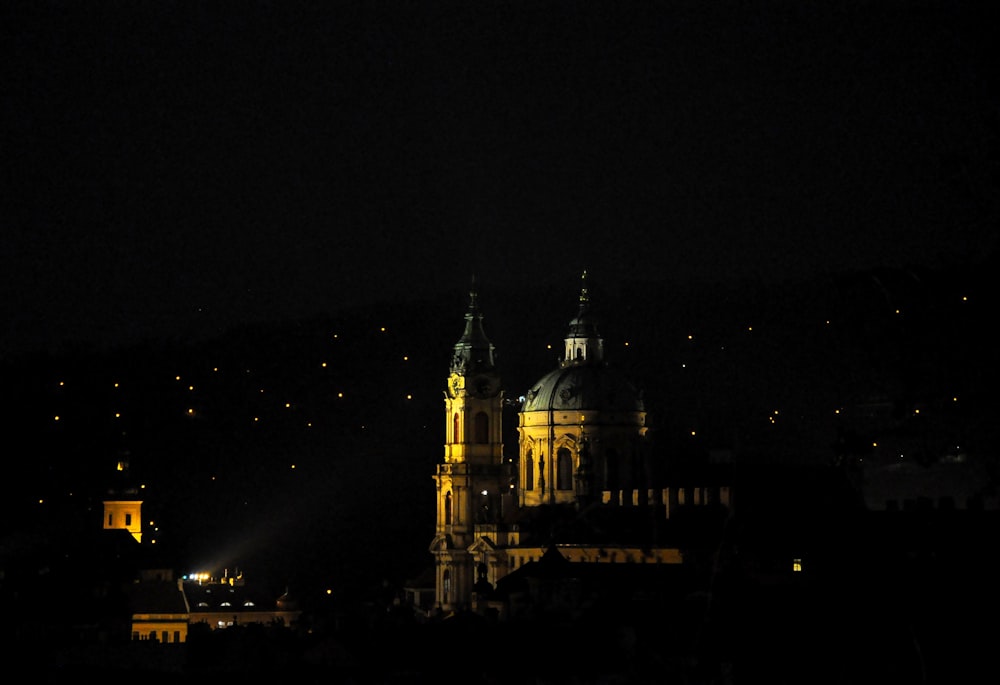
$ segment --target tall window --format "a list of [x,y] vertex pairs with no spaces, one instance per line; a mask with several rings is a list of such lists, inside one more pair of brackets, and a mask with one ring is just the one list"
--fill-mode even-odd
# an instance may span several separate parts
[[451,591],[451,575],[450,570],[444,570],[442,576],[442,602],[448,602]]
[[132,517],[131,513],[126,513],[125,516],[125,525],[127,526],[131,526],[132,522]]
[[489,416],[484,412],[480,412],[475,415],[474,424],[474,442],[480,444],[489,443]]
[[534,473],[533,450],[529,448],[527,451],[525,460],[524,477],[523,488],[526,490],[534,490]]
[[453,434],[452,443],[460,443],[460,423],[459,414],[455,413],[453,417]]
[[605,471],[604,475],[605,489],[612,490],[618,489],[619,485],[618,471],[619,467],[619,461],[617,452],[613,449],[608,449],[605,453]]
[[451,492],[448,492],[445,497],[444,523],[449,526],[452,522],[452,496]]
[[559,490],[572,490],[572,458],[570,452],[567,448],[563,447],[558,450],[557,455],[557,477],[556,488]]

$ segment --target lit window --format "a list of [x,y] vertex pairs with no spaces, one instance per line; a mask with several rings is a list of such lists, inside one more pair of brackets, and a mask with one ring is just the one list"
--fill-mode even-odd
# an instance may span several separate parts
[[793,561],[792,568],[793,572],[800,572],[803,570],[802,563],[800,558],[794,558]]

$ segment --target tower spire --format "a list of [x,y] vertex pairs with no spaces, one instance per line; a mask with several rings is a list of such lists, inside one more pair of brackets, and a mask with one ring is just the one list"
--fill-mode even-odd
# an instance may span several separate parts
[[590,312],[590,297],[587,282],[587,271],[584,270],[581,277],[581,288],[579,298],[579,305],[577,314],[570,322],[565,340],[565,350],[563,364],[603,363],[603,339],[599,333],[596,321]]
[[465,316],[465,327],[462,335],[455,345],[450,371],[454,373],[466,374],[475,372],[495,370],[495,351],[494,347],[486,335],[482,324],[483,316],[479,309],[476,278],[473,274],[469,295],[469,304]]

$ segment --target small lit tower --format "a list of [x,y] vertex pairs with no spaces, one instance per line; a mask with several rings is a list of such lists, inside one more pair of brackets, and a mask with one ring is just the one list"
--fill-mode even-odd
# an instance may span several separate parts
[[435,477],[437,499],[435,537],[429,549],[435,558],[436,605],[446,612],[469,607],[477,580],[485,579],[487,564],[476,550],[478,537],[485,530],[500,523],[505,500],[509,500],[510,475],[505,474],[502,439],[503,392],[494,347],[484,333],[474,278],[463,333],[454,347],[444,398],[446,423],[443,461],[438,464]]
[[141,501],[138,495],[138,488],[131,480],[128,473],[129,465],[129,454],[128,450],[122,450],[117,456],[114,484],[108,489],[103,503],[104,507],[103,528],[107,530],[127,530],[140,544],[142,536]]

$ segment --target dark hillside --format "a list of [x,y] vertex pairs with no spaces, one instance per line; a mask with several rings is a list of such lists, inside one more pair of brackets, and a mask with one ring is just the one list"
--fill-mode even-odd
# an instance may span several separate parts
[[[424,561],[433,523],[433,472],[443,441],[442,395],[451,347],[462,333],[468,294],[461,288],[436,300],[340,312],[324,318],[241,327],[209,341],[188,344],[153,342],[126,348],[6,359],[1,372],[13,400],[3,419],[10,444],[3,483],[4,539],[33,526],[57,526],[68,511],[98,517],[103,488],[119,453],[130,454],[130,473],[144,485],[145,512],[156,524],[161,543],[175,552],[181,572],[189,566],[238,567],[306,583],[365,583],[380,575],[399,579],[414,573]],[[627,372],[645,392],[653,442],[668,460],[724,454],[740,463],[830,464],[848,455],[868,455],[879,432],[907,433],[934,456],[958,439],[979,459],[996,461],[996,365],[985,323],[997,310],[987,266],[957,271],[881,270],[806,282],[700,287],[638,283],[605,290],[595,276],[589,292],[605,338],[607,361]],[[558,361],[566,324],[576,313],[579,282],[555,291],[478,289],[486,332],[496,346],[509,397],[521,395]],[[516,420],[507,423],[506,451],[516,454]],[[881,423],[870,421],[871,406],[886,407]]]

